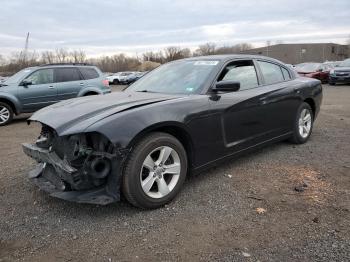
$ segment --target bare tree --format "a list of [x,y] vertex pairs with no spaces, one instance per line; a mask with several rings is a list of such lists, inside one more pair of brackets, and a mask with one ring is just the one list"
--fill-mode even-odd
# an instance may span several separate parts
[[242,43],[231,46],[224,46],[216,49],[215,54],[233,54],[242,52],[247,50],[252,49],[252,45],[248,43]]
[[166,62],[172,61],[184,58],[191,56],[191,52],[188,48],[182,49],[180,47],[176,47],[172,46],[173,47],[169,47],[165,48],[164,53],[164,57]]
[[74,50],[70,52],[70,56],[72,57],[72,62],[77,63],[84,63],[86,60],[86,55],[84,51],[80,50]]
[[55,63],[56,61],[56,56],[54,52],[50,51],[43,51],[41,54],[41,60],[43,64],[48,64]]
[[347,43],[348,47],[347,46],[348,50],[348,57],[350,57],[350,34],[347,40]]
[[216,53],[216,44],[212,43],[205,43],[207,44],[200,45],[196,51],[194,53],[195,56],[201,56],[212,55]]
[[143,61],[149,61],[159,63],[164,63],[165,61],[165,59],[163,55],[162,51],[156,52],[152,52],[153,51],[149,52],[145,52],[142,57],[143,59]]
[[172,46],[165,48],[164,50],[155,52],[153,51],[142,54],[141,58],[137,57],[129,57],[122,53],[111,56],[104,56],[97,58],[92,58],[88,59],[84,51],[80,50],[73,50],[69,51],[64,48],[60,48],[53,51],[49,50],[41,52],[40,54],[34,51],[26,53],[26,59],[23,61],[23,52],[18,52],[12,53],[9,59],[4,59],[0,54],[0,72],[6,72],[6,74],[12,74],[26,67],[38,65],[42,64],[71,62],[76,63],[88,62],[97,66],[103,71],[108,72],[112,72],[142,70],[149,70],[154,68],[163,63],[192,56],[206,55],[238,53],[245,50],[251,49],[252,45],[248,43],[242,43],[231,46],[218,47],[213,43],[207,43],[202,46],[201,44],[193,54],[190,49]]
[[6,64],[7,62],[5,58],[1,55],[0,56],[0,66],[2,66]]
[[68,56],[68,52],[67,50],[63,48],[58,48],[60,49],[56,49],[56,58],[58,63],[62,63],[66,62]]

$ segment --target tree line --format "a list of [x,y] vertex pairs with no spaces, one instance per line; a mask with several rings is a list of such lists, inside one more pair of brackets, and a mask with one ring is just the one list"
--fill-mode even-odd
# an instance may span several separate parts
[[60,48],[53,51],[45,51],[41,52],[31,51],[24,52],[24,51],[13,53],[9,58],[5,58],[0,54],[0,76],[11,75],[26,67],[35,66],[44,64],[61,63],[89,63],[97,66],[104,72],[135,71],[145,71],[150,70],[164,63],[188,57],[221,54],[227,54],[238,53],[253,48],[251,44],[247,43],[243,43],[230,46],[218,46],[213,43],[207,43],[202,45],[193,51],[188,48],[183,48],[175,46],[166,47],[163,50],[157,51],[146,52],[139,56],[134,57],[128,56],[122,53],[109,56],[103,56],[96,58],[88,58],[86,54],[83,50],[74,50],[70,51],[64,48]]

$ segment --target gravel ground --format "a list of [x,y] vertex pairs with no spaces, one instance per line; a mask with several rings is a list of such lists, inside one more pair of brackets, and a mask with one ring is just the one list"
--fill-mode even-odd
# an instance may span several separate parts
[[350,261],[350,86],[325,87],[323,105],[310,141],[303,145],[297,146],[284,142],[271,146],[188,179],[181,193],[173,202],[161,209],[150,211],[141,211],[124,202],[103,206],[86,205],[71,203],[49,197],[29,182],[26,173],[35,163],[22,153],[20,143],[34,140],[40,130],[37,125],[26,126],[25,116],[16,119],[13,124],[0,129],[0,261],[279,261]]

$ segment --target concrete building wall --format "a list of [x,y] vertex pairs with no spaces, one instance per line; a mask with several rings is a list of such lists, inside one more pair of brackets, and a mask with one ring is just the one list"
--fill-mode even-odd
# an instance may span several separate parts
[[340,61],[345,59],[349,57],[349,47],[346,45],[342,45],[330,43],[312,43],[308,44],[281,44],[273,45],[266,47],[252,49],[244,51],[242,53],[268,56],[279,60],[285,63],[292,64],[296,64],[306,62],[315,62],[336,61]]

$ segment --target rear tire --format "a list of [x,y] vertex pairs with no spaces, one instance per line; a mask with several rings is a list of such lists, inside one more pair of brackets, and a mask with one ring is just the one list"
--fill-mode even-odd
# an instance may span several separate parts
[[13,119],[13,115],[14,115],[12,107],[7,104],[8,103],[0,102],[0,126],[4,126],[10,123]]
[[314,114],[312,109],[308,103],[304,102],[298,108],[295,120],[293,132],[293,135],[290,140],[293,143],[298,144],[302,144],[306,142],[309,138],[312,132],[314,118]]
[[126,199],[134,206],[146,209],[151,209],[160,207],[171,201],[179,192],[186,178],[187,170],[187,157],[186,152],[182,144],[174,137],[166,133],[157,132],[148,135],[135,145],[126,162],[123,176],[122,191]]
[[118,79],[114,79],[113,82],[114,85],[119,85],[120,83]]
[[334,86],[335,86],[335,83],[331,82],[329,82],[329,85]]

